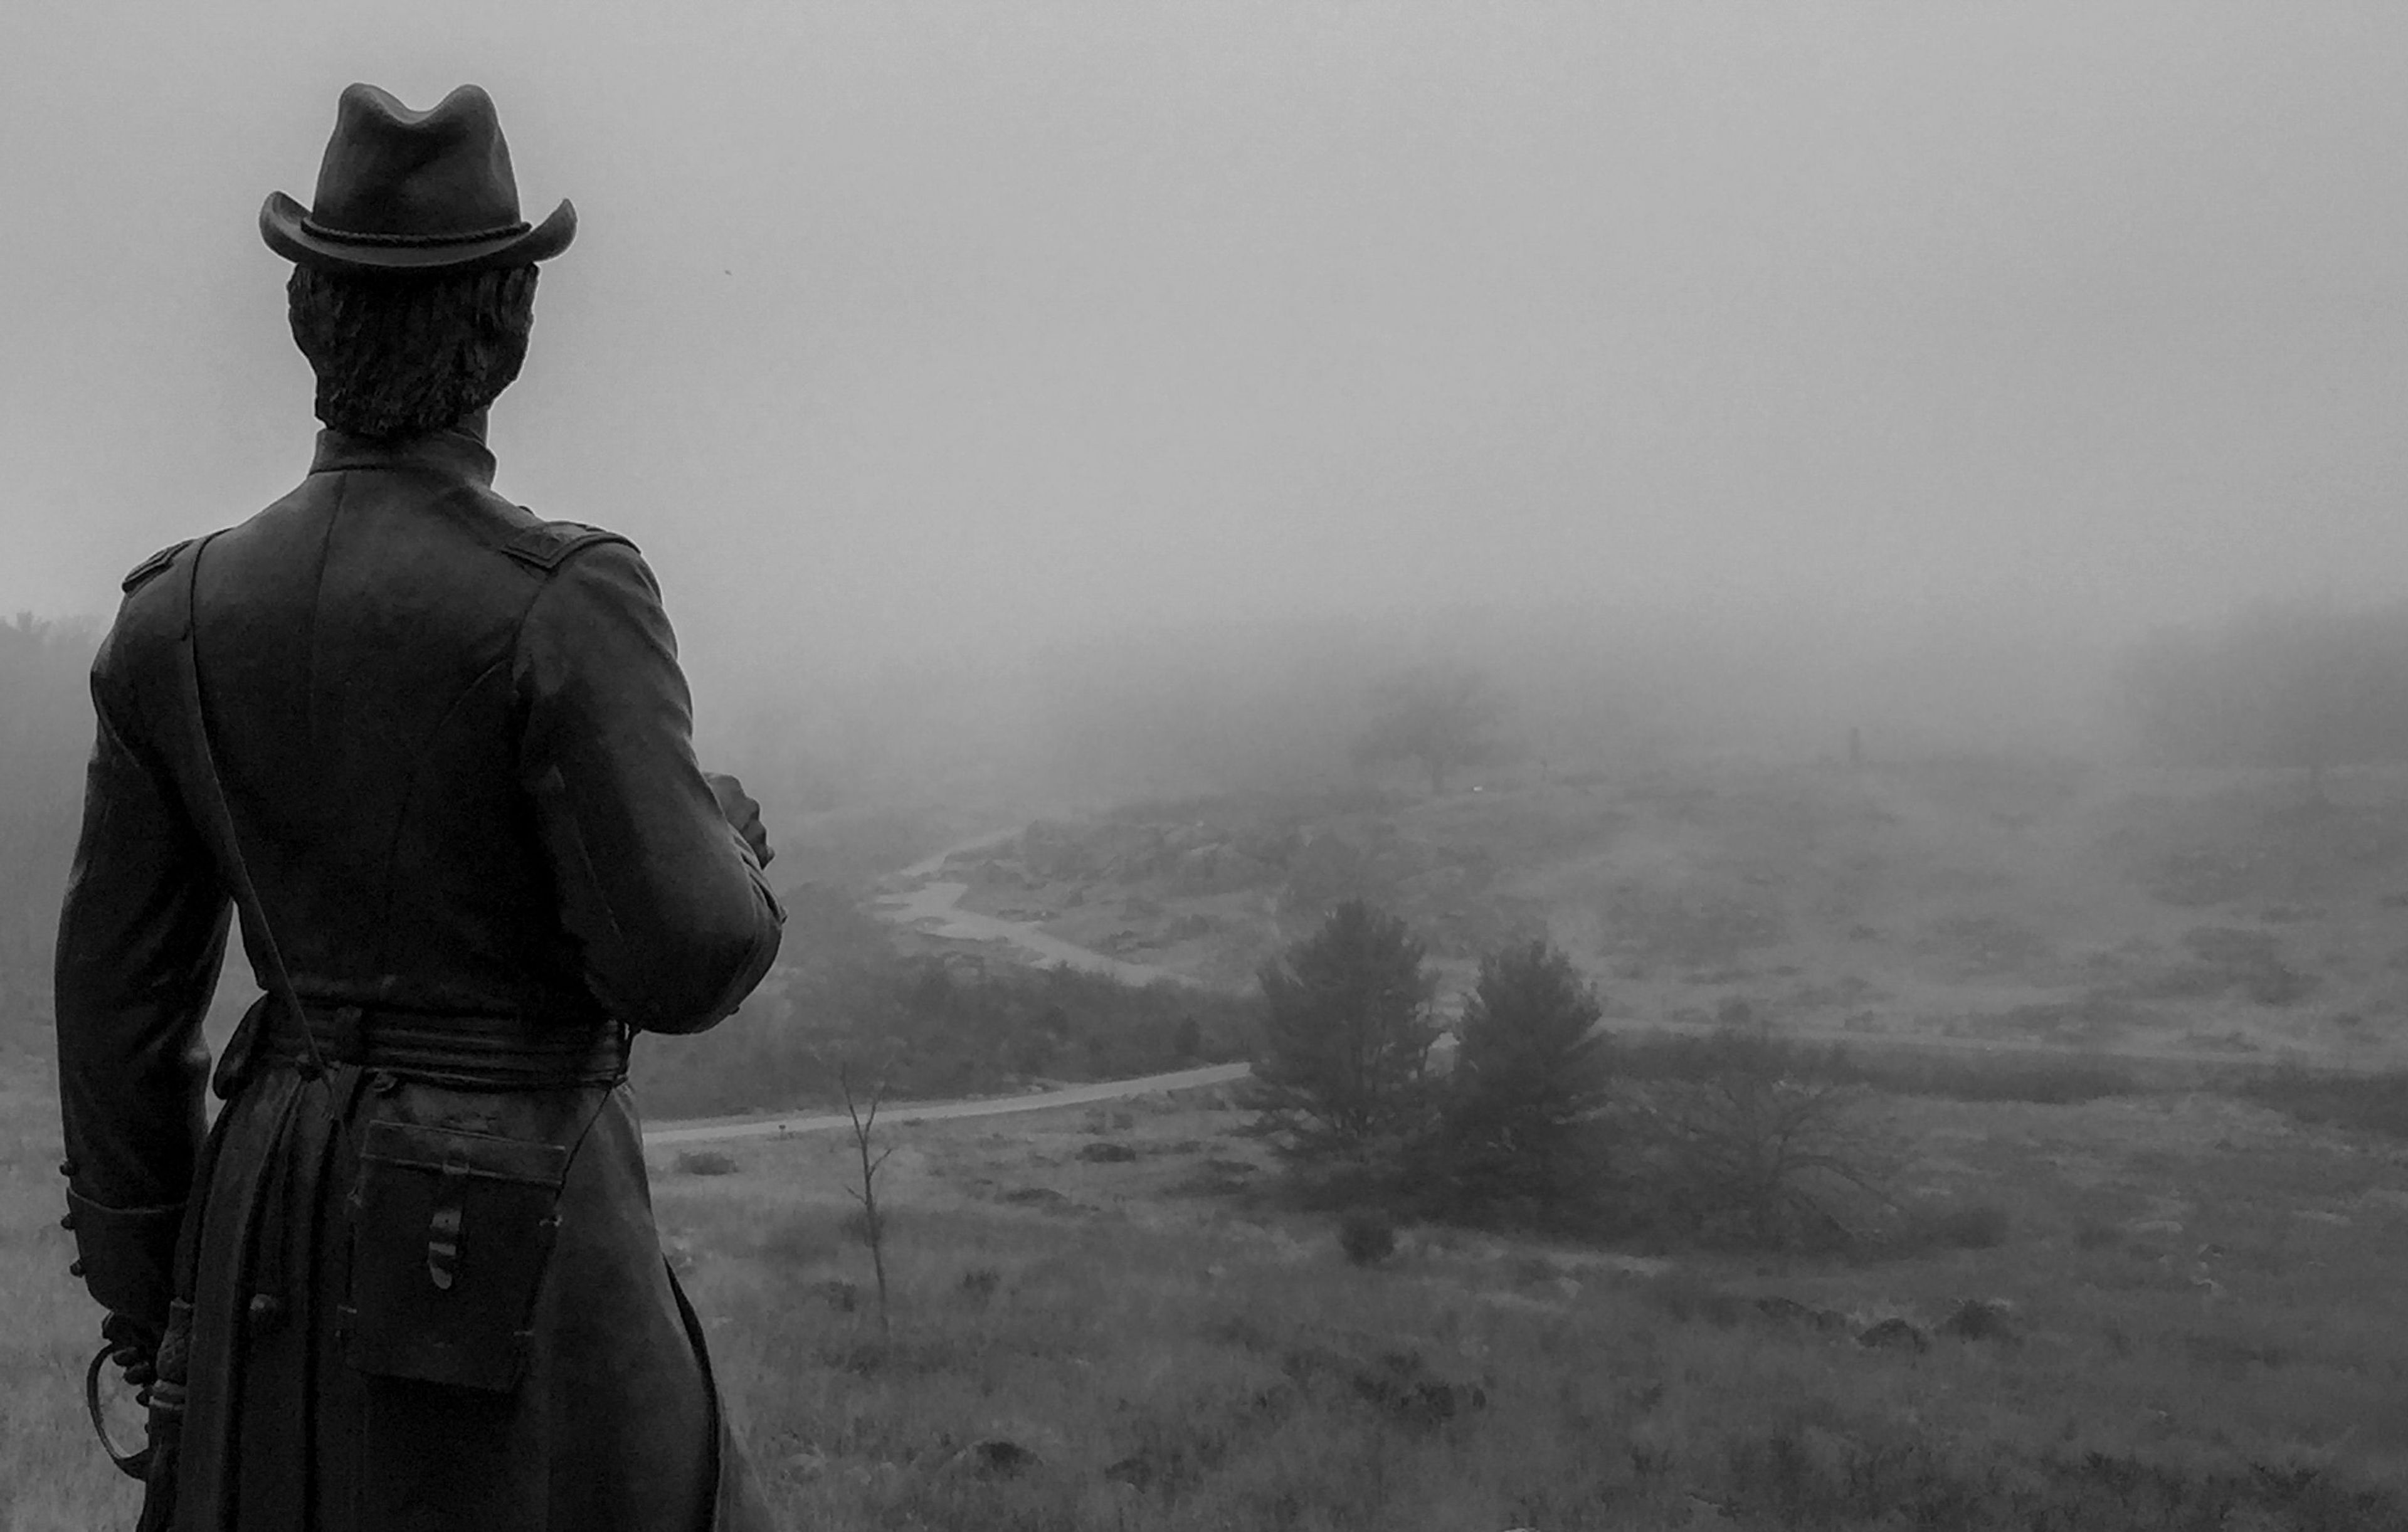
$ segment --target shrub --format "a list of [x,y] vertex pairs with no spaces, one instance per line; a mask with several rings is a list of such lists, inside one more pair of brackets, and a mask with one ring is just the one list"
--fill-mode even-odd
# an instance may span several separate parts
[[679,1173],[698,1176],[715,1176],[734,1173],[740,1168],[739,1163],[733,1155],[724,1152],[705,1150],[680,1153],[673,1163],[673,1169]]
[[1350,1264],[1359,1267],[1370,1266],[1386,1259],[1394,1253],[1397,1242],[1395,1228],[1388,1219],[1374,1212],[1357,1210],[1347,1214],[1340,1221],[1339,1234],[1340,1248]]
[[1648,1189],[1665,1213],[1707,1237],[1733,1237],[1761,1246],[1842,1241],[1860,1231],[1849,1216],[1867,1202],[1895,1206],[1874,1179],[1888,1151],[1864,1115],[1866,1088],[1811,1068],[1815,1057],[1756,1026],[1724,1028],[1700,1044],[1686,1078],[1659,1081],[1639,1104],[1647,1133]]
[[982,1266],[964,1270],[959,1281],[959,1289],[968,1300],[977,1304],[982,1304],[993,1297],[1000,1286],[1001,1279],[999,1271],[992,1266]]

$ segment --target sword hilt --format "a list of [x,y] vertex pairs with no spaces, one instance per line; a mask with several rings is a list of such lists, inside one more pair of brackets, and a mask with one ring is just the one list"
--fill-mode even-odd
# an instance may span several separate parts
[[93,1358],[87,1369],[84,1392],[89,1417],[107,1455],[119,1470],[138,1481],[147,1480],[153,1449],[148,1444],[131,1453],[121,1451],[108,1427],[99,1393],[105,1369],[118,1348],[112,1343],[103,1345]]

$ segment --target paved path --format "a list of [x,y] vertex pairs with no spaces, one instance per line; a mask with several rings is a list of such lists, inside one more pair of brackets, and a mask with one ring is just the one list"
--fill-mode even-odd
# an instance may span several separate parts
[[[1193,986],[1197,981],[1149,965],[1126,962],[1057,938],[1034,924],[958,909],[968,883],[935,880],[949,858],[1014,838],[1018,829],[990,831],[944,848],[900,872],[897,878],[922,881],[922,886],[882,897],[875,911],[885,919],[932,934],[971,940],[1008,942],[1046,960],[1112,976],[1134,985],[1168,980]],[[885,1103],[879,1110],[881,1124],[1017,1114],[1102,1101],[1155,1092],[1197,1088],[1234,1081],[1251,1073],[1249,1065],[1235,1063],[1127,1080],[1077,1085],[1026,1095],[925,1103]],[[850,1128],[848,1115],[823,1112],[753,1118],[711,1119],[657,1124],[645,1129],[645,1143],[659,1146],[719,1141]]]
[[[1010,839],[1016,829],[988,832],[947,847],[898,874],[922,885],[881,899],[879,915],[935,934],[974,940],[1007,942],[1043,958],[1140,984],[1166,980],[1195,985],[1195,980],[1149,965],[1131,963],[1062,940],[1031,924],[959,909],[967,883],[937,879],[949,857]],[[2210,1068],[2263,1067],[2277,1062],[2296,1063],[2315,1072],[2353,1073],[2397,1066],[2317,1058],[2215,1055],[2169,1049],[2073,1049],[2030,1040],[1784,1029],[1784,1040],[1843,1043],[1866,1051],[1947,1052],[1991,1057],[2179,1063]],[[879,1111],[882,1124],[1017,1114],[1121,1098],[1131,1095],[1226,1083],[1246,1077],[1250,1066],[1239,1063],[1122,1081],[1089,1083],[1027,1095],[928,1103],[887,1103]],[[850,1127],[850,1118],[838,1112],[665,1123],[645,1130],[647,1145],[666,1146],[829,1131]],[[1630,1031],[1709,1034],[1713,1028],[1659,1024]]]
[[[1144,1094],[1198,1088],[1231,1082],[1247,1077],[1251,1067],[1243,1063],[1213,1066],[1148,1077],[1077,1085],[1025,1095],[925,1103],[884,1103],[879,1110],[880,1125],[1023,1113],[1115,1099]],[[742,1120],[717,1119],[652,1124],[643,1133],[647,1146],[666,1146],[846,1129],[851,1124],[846,1114],[823,1112]]]

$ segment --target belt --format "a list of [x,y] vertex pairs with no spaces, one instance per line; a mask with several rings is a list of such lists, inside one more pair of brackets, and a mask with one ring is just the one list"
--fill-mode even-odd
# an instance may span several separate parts
[[[544,1024],[506,1016],[458,1016],[379,1010],[353,1006],[321,1009],[308,1005],[308,1020],[319,1053],[326,1062],[388,1073],[407,1080],[468,1089],[538,1089],[614,1084],[625,1076],[629,1057],[626,1031],[618,1022]],[[288,1024],[273,1028],[265,1050],[270,1064],[308,1068],[310,1051]]]

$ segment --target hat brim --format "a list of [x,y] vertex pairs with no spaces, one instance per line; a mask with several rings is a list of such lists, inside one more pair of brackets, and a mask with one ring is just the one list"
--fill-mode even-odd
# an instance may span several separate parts
[[577,220],[573,206],[566,199],[541,222],[523,231],[486,239],[452,243],[400,244],[347,240],[320,234],[305,226],[308,210],[284,193],[271,193],[261,209],[259,223],[263,239],[275,253],[300,265],[331,272],[373,275],[439,275],[530,265],[561,253],[574,238]]

